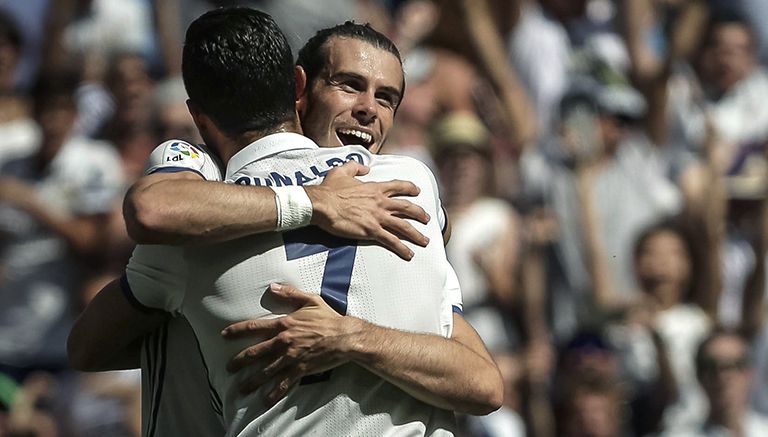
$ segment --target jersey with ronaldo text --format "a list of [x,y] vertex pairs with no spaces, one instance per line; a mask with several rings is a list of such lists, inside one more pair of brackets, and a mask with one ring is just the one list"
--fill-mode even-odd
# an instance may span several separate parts
[[[284,233],[268,233],[203,247],[172,248],[161,246],[139,246],[126,271],[129,291],[143,305],[185,315],[199,340],[212,385],[223,404],[227,435],[452,435],[454,420],[452,413],[421,402],[353,363],[334,368],[329,374],[293,388],[283,400],[266,410],[262,401],[268,387],[248,396],[240,395],[238,384],[253,368],[230,375],[225,369],[229,359],[255,340],[223,341],[219,332],[228,325],[242,320],[273,317],[291,311],[265,292],[271,282],[286,282],[308,291],[317,291],[339,313],[355,316],[389,328],[447,336],[451,335],[453,311],[461,308],[461,298],[452,269],[445,258],[440,225],[436,219],[427,225],[413,224],[433,242],[425,248],[413,247],[415,258],[408,263],[378,245],[337,238],[311,227]],[[422,191],[412,200],[434,217],[440,217],[441,209],[435,179],[423,163],[406,157],[373,155],[360,146],[321,149],[301,135],[284,133],[267,136],[238,152],[228,164],[227,180],[233,183],[258,186],[318,184],[331,168],[353,159],[372,168],[362,180],[379,181],[402,179],[413,181]]]

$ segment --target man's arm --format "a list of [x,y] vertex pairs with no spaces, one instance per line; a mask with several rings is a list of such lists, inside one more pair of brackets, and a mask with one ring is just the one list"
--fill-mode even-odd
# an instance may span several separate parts
[[[194,244],[229,240],[256,233],[276,231],[277,225],[277,211],[274,192],[268,187],[247,187],[206,181],[192,170],[173,173],[156,173],[143,177],[129,190],[124,202],[124,214],[129,234],[137,242],[147,244]],[[422,208],[406,200],[392,198],[398,196],[416,196],[420,191],[413,183],[404,181],[376,182],[362,183],[353,176],[366,174],[369,168],[355,163],[347,163],[342,167],[332,170],[320,185],[304,187],[313,207],[311,223],[332,234],[346,238],[375,241],[405,259],[410,259],[414,254],[400,239],[406,240],[423,247],[429,240],[404,219],[409,218],[425,224],[430,218]]]
[[105,286],[94,298],[77,319],[68,337],[67,346],[70,366],[76,370],[87,371],[98,371],[136,368],[140,367],[140,346],[142,337],[158,327],[169,315],[161,311],[142,311],[130,302],[122,290],[120,280],[114,280]]
[[66,216],[55,212],[43,201],[34,187],[22,181],[12,178],[0,178],[0,202],[6,203],[24,211],[39,223],[60,236],[67,241],[72,249],[79,254],[90,254],[103,248],[107,239],[106,214],[96,214],[73,216]]
[[227,338],[234,338],[267,336],[271,338],[246,349],[233,358],[228,369],[234,372],[254,362],[267,363],[261,372],[245,383],[244,390],[252,391],[269,382],[275,386],[266,399],[268,403],[276,402],[305,375],[317,373],[347,362],[356,363],[395,385],[417,399],[438,407],[468,414],[487,414],[499,408],[503,400],[503,385],[500,373],[476,332],[460,315],[454,313],[454,328],[450,339],[435,335],[412,333],[378,326],[351,316],[341,316],[330,308],[319,295],[304,293],[287,285],[272,285],[271,292],[300,308],[287,316],[274,319],[245,321],[230,326],[221,333]]

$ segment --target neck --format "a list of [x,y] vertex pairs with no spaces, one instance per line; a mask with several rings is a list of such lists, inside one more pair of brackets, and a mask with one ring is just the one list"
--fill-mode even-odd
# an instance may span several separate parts
[[206,143],[211,143],[215,144],[218,151],[223,162],[226,163],[238,152],[250,144],[260,139],[272,134],[286,132],[303,134],[301,127],[296,120],[291,120],[280,124],[272,128],[260,131],[249,131],[235,137],[230,137],[222,134],[211,142],[210,140],[206,139]]
[[746,413],[745,408],[733,406],[730,408],[723,408],[715,409],[711,413],[709,419],[710,423],[721,426],[733,432],[733,435],[738,436],[743,435],[742,432],[743,419]]

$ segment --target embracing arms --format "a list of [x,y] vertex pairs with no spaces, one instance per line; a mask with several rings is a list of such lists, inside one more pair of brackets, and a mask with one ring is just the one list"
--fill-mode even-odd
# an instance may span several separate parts
[[263,364],[263,370],[247,380],[242,388],[247,391],[254,391],[268,382],[274,386],[267,398],[268,403],[276,402],[305,375],[314,374],[345,363],[353,362],[365,368],[423,402],[442,408],[470,414],[487,414],[499,408],[503,399],[503,385],[499,371],[476,332],[459,314],[453,313],[453,333],[450,338],[429,334],[422,334],[381,327],[351,316],[341,316],[328,306],[319,295],[302,292],[290,286],[273,284],[271,291],[274,295],[296,306],[297,310],[284,317],[266,320],[253,320],[237,323],[221,332],[227,338],[255,337],[268,339],[246,349],[232,359],[229,370],[234,372],[253,363]]

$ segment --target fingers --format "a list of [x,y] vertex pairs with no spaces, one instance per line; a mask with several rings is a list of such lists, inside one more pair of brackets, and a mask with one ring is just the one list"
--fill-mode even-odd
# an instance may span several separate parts
[[288,369],[285,371],[281,372],[275,376],[274,381],[275,381],[275,385],[271,392],[267,396],[265,400],[266,407],[271,407],[286,395],[289,390],[301,379],[301,373]]
[[227,365],[227,371],[234,373],[238,372],[239,370],[256,362],[269,354],[273,354],[287,347],[283,341],[277,337],[275,337],[268,340],[261,342],[242,350],[229,361]]
[[289,303],[297,307],[301,307],[309,305],[315,305],[319,303],[318,300],[321,299],[319,295],[305,292],[287,284],[272,283],[270,286],[270,292],[275,295],[283,299]]
[[270,319],[248,320],[235,323],[227,327],[221,331],[221,335],[227,339],[231,340],[252,337],[272,337],[284,329],[282,322],[279,318]]
[[409,261],[413,258],[414,252],[409,248],[397,237],[382,227],[372,235],[374,240],[404,260]]
[[392,180],[394,181],[376,183],[381,186],[380,187],[385,195],[389,197],[398,196],[409,196],[411,197],[416,196],[420,193],[420,189],[414,184],[410,182],[401,180]]
[[412,225],[407,221],[401,218],[389,216],[382,223],[382,227],[387,231],[399,239],[405,240],[422,247],[426,247],[429,242],[429,238],[424,235],[420,232]]
[[355,161],[349,161],[339,167],[336,167],[329,171],[327,177],[330,177],[340,175],[350,177],[360,176],[368,174],[370,170],[370,168],[359,163]]
[[408,218],[416,220],[426,225],[429,222],[430,218],[429,214],[421,207],[409,201],[401,199],[389,199],[385,206],[389,212],[399,217]]

